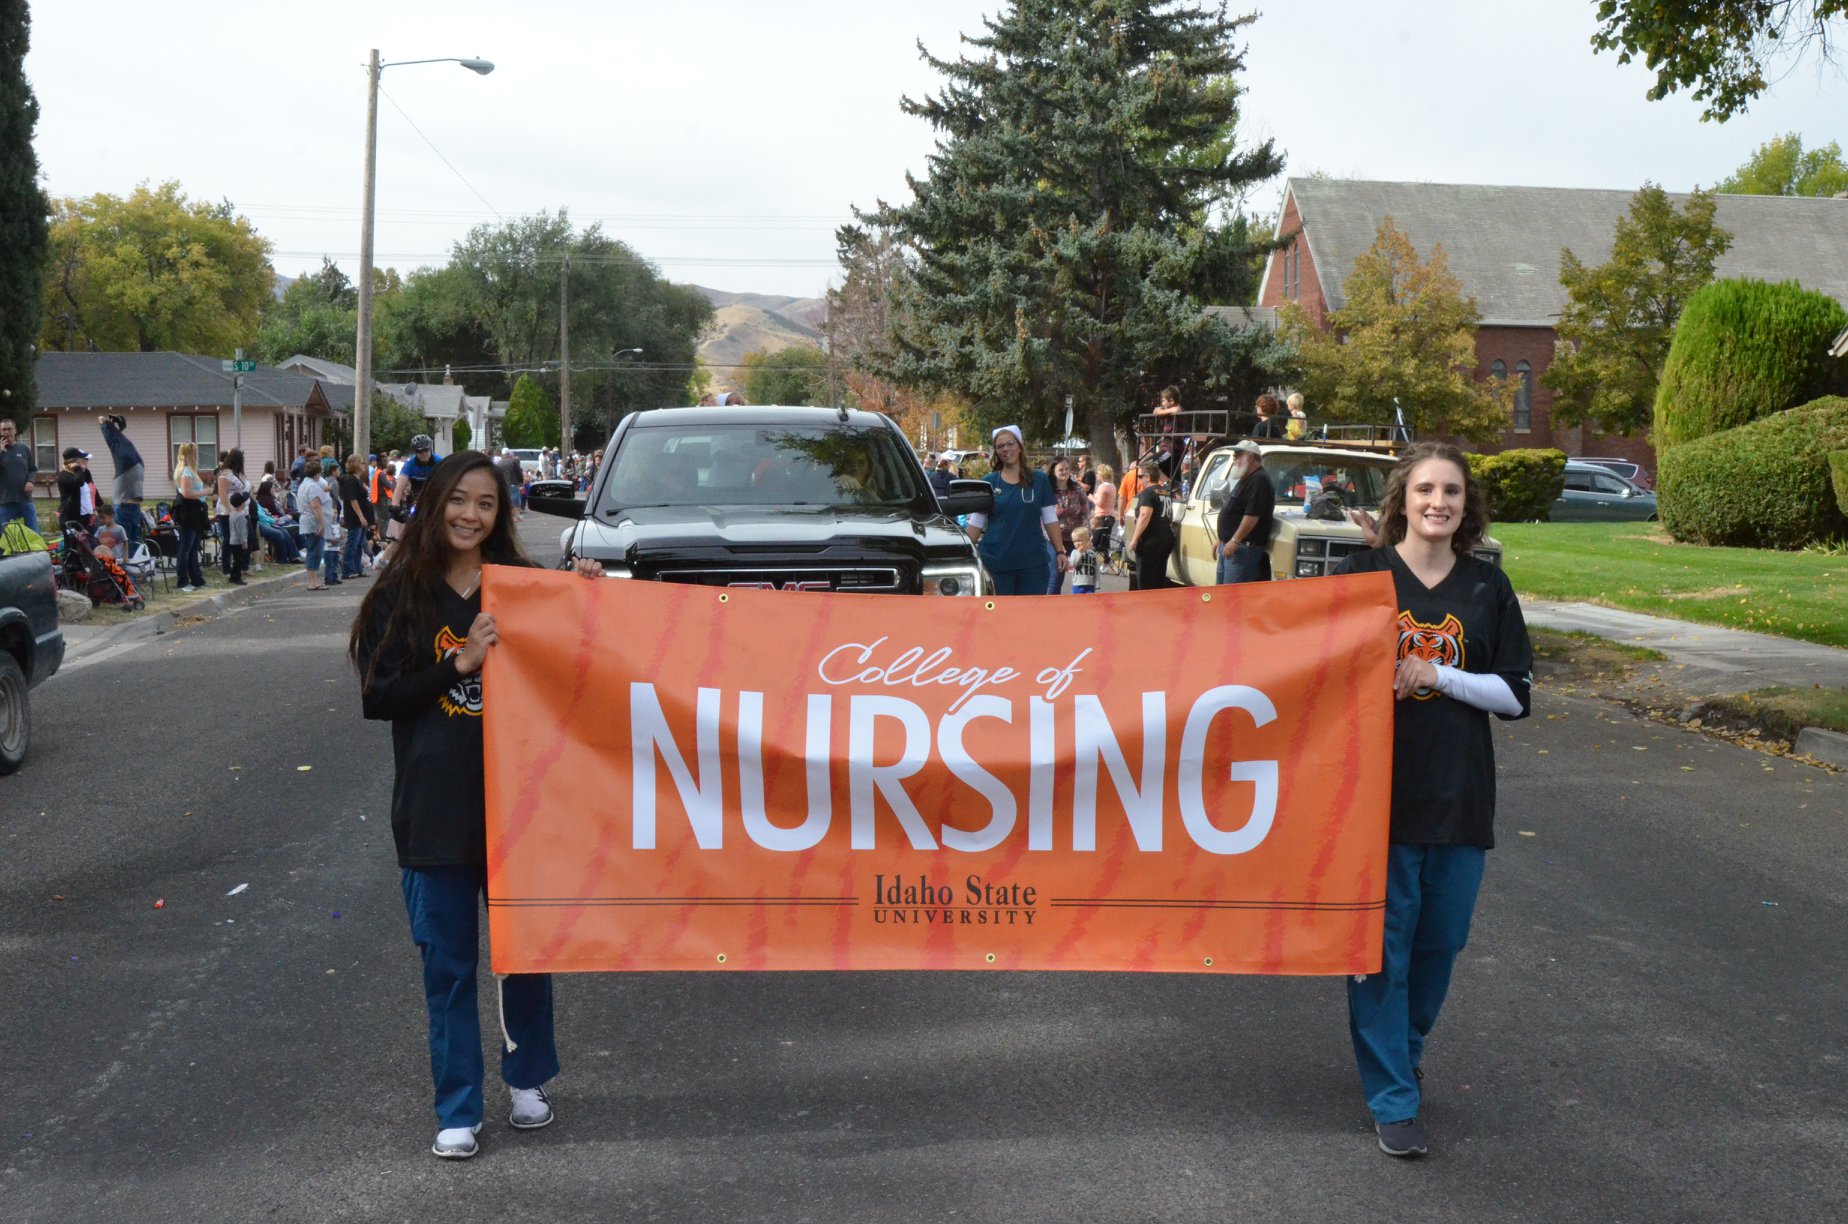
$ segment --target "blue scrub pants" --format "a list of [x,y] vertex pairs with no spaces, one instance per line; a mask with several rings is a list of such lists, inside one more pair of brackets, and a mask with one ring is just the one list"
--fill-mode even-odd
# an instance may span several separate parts
[[[483,1121],[484,1066],[477,1001],[479,909],[486,887],[486,867],[403,868],[402,888],[412,935],[422,953],[435,1110],[440,1128],[471,1127]],[[518,1049],[508,1054],[502,1042],[501,1079],[513,1088],[537,1088],[549,1081],[559,1070],[553,1028],[552,980],[550,975],[508,975],[500,985],[507,1033]]]
[[1414,1072],[1421,1062],[1426,1038],[1435,1024],[1449,988],[1455,958],[1465,946],[1485,863],[1485,851],[1476,847],[1392,845],[1389,851],[1382,971],[1347,981],[1350,1030],[1367,1105],[1376,1123],[1389,1124],[1417,1117],[1421,1094]]
[[1026,570],[989,570],[998,595],[1043,595],[1047,593],[1049,571],[1045,564]]

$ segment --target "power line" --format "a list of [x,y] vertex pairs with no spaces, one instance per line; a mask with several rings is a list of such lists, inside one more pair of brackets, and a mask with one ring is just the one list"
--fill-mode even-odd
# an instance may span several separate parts
[[[418,126],[395,100],[381,86],[374,84],[378,91],[424,141],[436,155],[475,196],[498,218],[502,215],[494,207],[454,165]],[[374,79],[376,83],[377,73],[374,69]]]
[[[839,260],[812,258],[762,258],[715,256],[658,256],[636,252],[630,255],[601,255],[573,252],[568,255],[575,264],[600,265],[628,263],[633,259],[666,265],[736,267],[837,267]],[[453,257],[453,251],[440,252],[394,252],[374,253],[374,263],[380,266],[388,261],[411,262],[445,262]],[[271,252],[273,258],[305,259],[334,258],[358,258],[356,251],[316,250],[284,250]],[[544,255],[539,260],[551,263],[563,255]]]

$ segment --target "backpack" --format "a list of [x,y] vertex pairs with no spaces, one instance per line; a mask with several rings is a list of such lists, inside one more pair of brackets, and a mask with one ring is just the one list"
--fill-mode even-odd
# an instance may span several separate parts
[[45,540],[22,519],[12,519],[0,532],[0,556],[10,556],[24,553],[48,551],[48,546]]

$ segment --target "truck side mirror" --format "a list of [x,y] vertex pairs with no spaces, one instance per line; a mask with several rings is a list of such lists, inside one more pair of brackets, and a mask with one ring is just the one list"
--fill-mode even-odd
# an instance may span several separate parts
[[994,503],[994,488],[983,480],[953,479],[950,483],[948,492],[938,500],[945,516],[956,517],[969,514],[992,514]]

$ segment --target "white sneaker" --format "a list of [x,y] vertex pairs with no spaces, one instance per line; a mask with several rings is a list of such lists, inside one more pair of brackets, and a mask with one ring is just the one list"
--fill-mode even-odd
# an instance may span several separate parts
[[480,1123],[469,1127],[446,1128],[439,1131],[431,1150],[438,1158],[451,1159],[467,1159],[477,1154],[479,1147],[476,1136],[481,1128]]
[[191,593],[193,592],[198,588],[188,585],[182,585],[176,588],[178,593]]
[[522,1089],[509,1087],[512,1104],[509,1123],[517,1129],[537,1129],[550,1124],[556,1117],[543,1088]]

